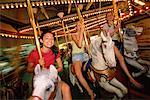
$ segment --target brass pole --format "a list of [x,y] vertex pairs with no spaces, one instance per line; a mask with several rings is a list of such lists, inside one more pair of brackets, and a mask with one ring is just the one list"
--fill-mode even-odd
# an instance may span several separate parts
[[[28,5],[27,9],[30,21],[33,28],[35,38],[36,44],[40,58],[42,58],[41,50],[40,47],[40,43],[38,39],[38,33],[36,29],[36,26],[33,12],[32,7],[30,1],[31,0],[27,0],[27,5]],[[44,67],[43,65],[42,67]]]

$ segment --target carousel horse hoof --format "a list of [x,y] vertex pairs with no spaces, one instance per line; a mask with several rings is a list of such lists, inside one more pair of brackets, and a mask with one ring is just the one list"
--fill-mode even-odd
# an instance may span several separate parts
[[149,73],[145,76],[149,78],[150,78],[150,74]]
[[80,93],[83,93],[84,92],[82,88],[78,88],[80,89]]
[[128,89],[127,88],[122,91],[124,95],[128,93]]
[[113,100],[121,100],[121,98],[118,98],[115,94],[113,98],[111,99]]
[[141,76],[143,74],[138,72],[137,73],[133,72],[132,72],[132,76],[136,78],[137,77]]
[[96,94],[94,92],[94,98],[96,98]]
[[135,72],[132,72],[132,76],[134,77],[138,77],[137,76]]

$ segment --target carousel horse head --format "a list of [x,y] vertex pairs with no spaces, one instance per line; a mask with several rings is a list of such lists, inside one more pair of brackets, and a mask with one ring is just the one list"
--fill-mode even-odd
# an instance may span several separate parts
[[55,83],[57,82],[58,74],[57,69],[54,67],[56,66],[50,65],[49,69],[41,69],[40,65],[38,65],[40,64],[36,65],[35,70],[34,68],[35,75],[33,79],[33,89],[34,87],[32,95],[33,97],[37,97],[43,100],[47,100],[49,99],[51,94],[55,89]]
[[102,33],[104,32],[101,32],[102,44],[101,42],[102,48],[102,50],[106,64],[110,67],[115,67],[116,66],[116,62],[114,50],[114,42],[112,40],[111,36],[109,34],[106,36]]
[[128,36],[133,37],[137,35],[141,35],[143,31],[143,27],[137,26],[136,26],[131,23],[130,25],[127,25],[124,31],[125,31],[124,34],[125,32]]

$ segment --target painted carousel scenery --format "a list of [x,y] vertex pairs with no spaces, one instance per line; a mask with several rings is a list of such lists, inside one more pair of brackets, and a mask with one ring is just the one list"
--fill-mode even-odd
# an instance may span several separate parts
[[0,0],[0,100],[150,100],[150,44],[150,0]]

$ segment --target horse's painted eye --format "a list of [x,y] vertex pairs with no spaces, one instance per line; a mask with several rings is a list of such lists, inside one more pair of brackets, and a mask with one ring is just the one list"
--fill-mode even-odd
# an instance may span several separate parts
[[49,85],[46,90],[46,91],[50,91],[50,90],[52,87],[52,85]]
[[104,43],[102,44],[105,49],[106,47],[108,46]]

